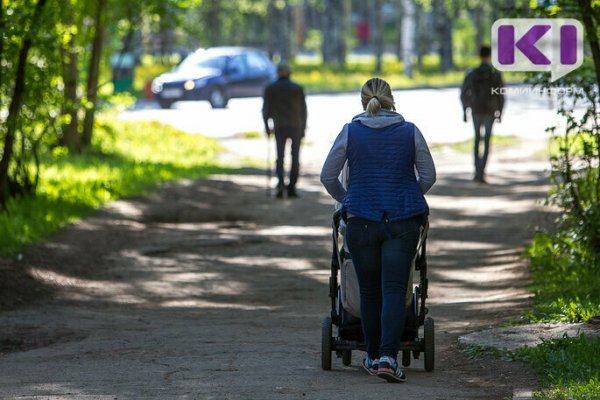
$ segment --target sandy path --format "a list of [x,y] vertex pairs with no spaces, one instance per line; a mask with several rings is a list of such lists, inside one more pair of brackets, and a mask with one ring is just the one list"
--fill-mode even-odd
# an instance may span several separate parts
[[516,318],[528,302],[526,266],[519,256],[531,233],[528,224],[541,222],[538,202],[548,188],[544,161],[531,161],[531,155],[513,150],[496,153],[490,168],[490,186],[472,183],[469,155],[452,153],[435,154],[440,179],[428,198],[432,209],[429,248],[430,280],[430,315],[436,320],[437,370],[428,374],[417,361],[407,371],[408,383],[395,386],[363,373],[358,366],[362,355],[356,354],[350,368],[335,359],[331,373],[320,370],[320,320],[328,311],[327,282],[329,271],[331,202],[318,184],[315,167],[306,168],[302,183],[301,201],[266,199],[261,171],[169,186],[148,197],[118,202],[28,252],[22,264],[58,290],[56,301],[0,314],[4,335],[22,338],[31,350],[0,355],[0,399],[364,399],[368,398],[445,399],[510,399],[513,389],[536,385],[529,370],[518,363],[468,360],[455,346],[457,335]]

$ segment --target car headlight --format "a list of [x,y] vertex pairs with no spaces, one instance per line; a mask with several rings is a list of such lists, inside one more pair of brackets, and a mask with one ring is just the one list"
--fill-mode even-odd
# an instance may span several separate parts
[[152,84],[151,89],[153,93],[158,93],[162,91],[163,89],[163,83],[157,80],[153,80]]
[[194,89],[196,86],[193,80],[188,80],[184,82],[184,89],[189,91]]

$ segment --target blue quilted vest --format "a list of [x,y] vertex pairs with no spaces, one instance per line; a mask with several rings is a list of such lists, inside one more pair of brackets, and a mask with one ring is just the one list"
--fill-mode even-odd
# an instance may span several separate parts
[[429,213],[428,206],[415,176],[415,158],[414,125],[409,122],[404,122],[377,129],[368,127],[356,121],[349,124],[347,154],[349,166],[349,175],[348,186],[343,208],[348,213],[372,221],[395,221]]

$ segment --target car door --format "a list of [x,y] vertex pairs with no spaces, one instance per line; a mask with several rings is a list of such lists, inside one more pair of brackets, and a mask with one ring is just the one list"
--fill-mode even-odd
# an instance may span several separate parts
[[227,94],[230,98],[246,96],[247,90],[246,84],[247,70],[245,55],[241,54],[239,55],[235,55],[229,58],[225,71],[225,77]]
[[248,75],[247,82],[248,92],[247,96],[262,96],[265,88],[273,79],[270,62],[264,56],[257,52],[249,52],[247,55]]

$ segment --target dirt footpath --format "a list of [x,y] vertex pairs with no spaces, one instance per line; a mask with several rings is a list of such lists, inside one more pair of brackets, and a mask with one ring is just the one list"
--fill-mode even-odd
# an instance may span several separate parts
[[548,187],[543,162],[530,162],[530,154],[519,154],[513,150],[495,153],[488,186],[471,182],[469,155],[443,152],[435,155],[440,179],[428,198],[432,210],[429,246],[430,284],[430,314],[436,321],[436,370],[427,374],[419,361],[406,370],[408,382],[395,385],[367,375],[359,367],[362,354],[356,353],[349,368],[335,358],[332,372],[320,370],[320,321],[329,311],[327,280],[329,275],[331,202],[318,183],[316,168],[305,168],[300,201],[266,198],[263,172],[250,170],[243,174],[170,185],[145,198],[120,201],[55,236],[49,242],[31,249],[20,263],[56,293],[54,300],[0,314],[2,346],[13,349],[0,354],[0,399],[294,399],[510,399],[515,388],[533,388],[536,384],[529,370],[519,363],[469,360],[456,346],[458,335],[516,318],[528,302],[526,265],[520,258],[524,244],[532,235],[529,224],[542,222],[539,203]]

